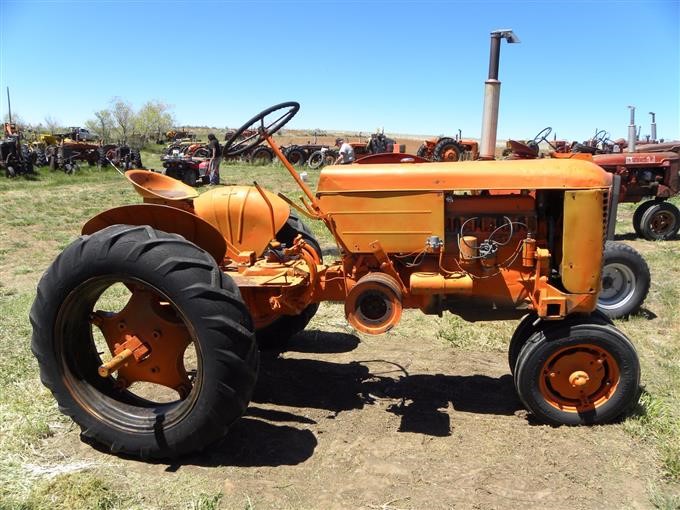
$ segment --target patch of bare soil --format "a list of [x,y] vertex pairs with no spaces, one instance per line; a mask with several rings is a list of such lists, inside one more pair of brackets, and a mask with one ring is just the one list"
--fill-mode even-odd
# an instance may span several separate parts
[[456,351],[426,331],[410,328],[374,338],[360,338],[346,330],[339,305],[324,305],[309,330],[294,338],[287,353],[263,359],[258,386],[247,416],[237,422],[223,442],[206,452],[170,465],[145,463],[102,454],[78,441],[75,429],[66,434],[74,439],[68,446],[62,433],[52,438],[71,461],[93,459],[114,478],[145,489],[159,507],[170,507],[171,493],[183,490],[223,491],[222,508],[416,509],[429,508],[649,508],[646,479],[655,470],[651,453],[624,432],[618,424],[598,427],[556,428],[533,423],[516,396],[504,353]]

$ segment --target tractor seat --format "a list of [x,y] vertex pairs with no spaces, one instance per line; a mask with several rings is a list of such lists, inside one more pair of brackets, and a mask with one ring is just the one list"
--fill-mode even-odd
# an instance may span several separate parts
[[527,144],[513,140],[508,140],[508,144],[510,147],[512,152],[512,156],[517,159],[534,159],[538,157],[539,153],[538,145],[531,146]]

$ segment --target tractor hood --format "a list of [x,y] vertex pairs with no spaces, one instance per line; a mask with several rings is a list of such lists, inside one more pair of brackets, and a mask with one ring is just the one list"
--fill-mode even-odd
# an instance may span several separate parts
[[547,189],[578,189],[607,188],[611,186],[611,175],[594,163],[580,160],[558,160],[546,158],[533,160],[476,161],[466,162],[356,165],[327,167],[322,170],[318,184],[317,195],[337,193],[368,191],[414,191]]
[[634,166],[648,167],[649,166],[668,166],[673,162],[678,160],[680,156],[674,152],[635,152],[633,153],[624,152],[620,153],[593,155],[593,161],[598,164],[604,166],[611,166],[624,165],[629,167]]

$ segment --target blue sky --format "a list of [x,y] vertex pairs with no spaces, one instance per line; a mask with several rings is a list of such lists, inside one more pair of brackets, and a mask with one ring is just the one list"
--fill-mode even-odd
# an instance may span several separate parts
[[527,1],[483,2],[425,1],[177,1],[64,1],[0,0],[0,104],[3,116],[7,110],[5,86],[10,86],[12,107],[24,120],[37,124],[48,115],[66,125],[80,125],[117,95],[138,107],[151,98],[170,103],[179,124],[235,127],[269,105],[288,100],[300,101],[302,109],[290,126],[367,132],[383,126],[388,133],[453,134],[461,128],[464,136],[480,136],[483,84],[488,72],[489,31],[512,27],[522,44],[502,44],[500,78],[502,82],[499,137],[530,138],[545,126],[552,126],[560,137],[583,140],[593,134],[596,128],[610,130],[613,137],[626,136],[629,104],[635,105],[643,135],[649,132],[649,111],[656,111],[659,137],[680,139],[680,1]]

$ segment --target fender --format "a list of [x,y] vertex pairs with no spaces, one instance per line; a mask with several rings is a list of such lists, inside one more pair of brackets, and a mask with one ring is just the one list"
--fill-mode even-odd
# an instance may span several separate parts
[[227,256],[233,259],[237,258],[241,252],[252,252],[259,258],[279,231],[286,223],[290,213],[290,206],[281,198],[255,184],[254,186],[233,185],[213,188],[192,201],[195,214],[209,223],[226,239],[228,250]]
[[227,249],[226,241],[220,232],[208,222],[189,212],[170,206],[147,203],[123,206],[107,210],[95,216],[85,223],[81,232],[85,235],[89,235],[115,224],[138,225],[148,225],[159,230],[180,235],[209,253],[219,265],[224,260]]

